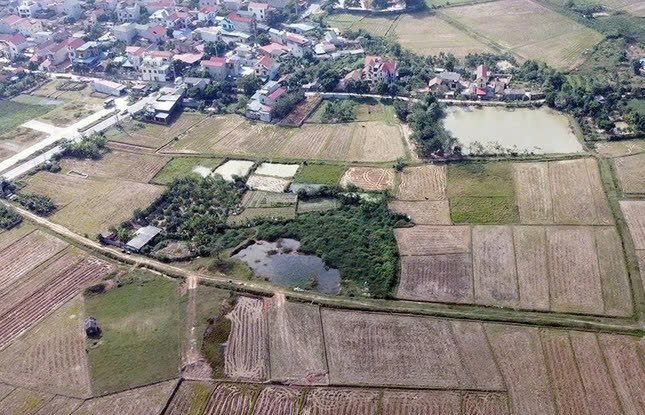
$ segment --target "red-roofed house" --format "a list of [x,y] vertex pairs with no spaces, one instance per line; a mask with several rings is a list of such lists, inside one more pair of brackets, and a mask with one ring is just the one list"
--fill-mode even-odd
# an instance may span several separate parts
[[273,57],[273,58],[281,56],[289,52],[289,48],[285,46],[278,43],[273,42],[269,44],[259,48],[259,52],[264,55]]
[[286,45],[289,49],[290,53],[295,57],[302,57],[307,50],[311,51],[312,45],[314,43],[310,40],[300,35],[292,33],[286,33]]
[[35,34],[44,30],[43,26],[40,20],[34,19],[19,19],[13,26],[17,31],[27,37],[33,36]]
[[155,58],[159,58],[163,61],[161,62],[167,63],[171,61],[174,55],[174,53],[169,51],[152,51],[147,53],[147,55]]
[[237,60],[233,59],[229,59],[221,57],[212,57],[208,60],[201,61],[201,67],[209,73],[214,80],[225,80],[229,76],[236,76],[239,72],[239,64]]
[[0,33],[11,34],[16,32],[16,28],[14,27],[15,23],[22,19],[22,18],[16,15],[10,15],[0,19]]
[[244,16],[237,13],[230,13],[227,17],[233,24],[236,31],[245,32],[245,33],[254,34],[256,31],[256,21],[255,17],[248,16]]
[[395,81],[398,76],[397,63],[392,61],[383,61],[379,56],[366,56],[363,72],[363,79],[367,80],[371,84],[373,84],[381,81],[387,83]]
[[259,21],[266,21],[269,14],[273,8],[269,5],[265,3],[250,2],[248,5],[248,11]]
[[254,66],[255,74],[256,76],[270,80],[274,79],[278,72],[279,66],[270,56],[265,55],[258,60]]
[[184,63],[191,66],[196,64],[202,60],[203,54],[201,53],[188,53],[184,54],[175,55],[174,60],[183,62]]
[[25,49],[27,48],[27,43],[26,39],[23,35],[19,34],[13,35],[6,34],[2,34],[0,37],[0,56],[5,56],[11,59],[15,58],[18,55]]
[[156,25],[148,28],[148,30],[140,32],[140,36],[148,40],[153,43],[163,43],[166,39],[166,28],[160,25]]
[[143,61],[144,56],[145,48],[138,46],[127,46],[125,51],[128,61],[133,65],[134,69],[138,71]]

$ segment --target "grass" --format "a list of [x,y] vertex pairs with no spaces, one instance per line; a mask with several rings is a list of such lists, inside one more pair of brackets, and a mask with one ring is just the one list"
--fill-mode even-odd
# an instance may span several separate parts
[[54,107],[48,106],[25,104],[7,100],[1,102],[2,110],[0,113],[0,134],[10,131],[23,123],[43,115],[51,111]]
[[294,178],[294,183],[321,184],[330,186],[338,184],[343,175],[345,170],[345,166],[318,164],[308,164],[303,166]]
[[201,349],[205,331],[209,324],[209,320],[217,317],[220,313],[221,307],[225,300],[229,298],[230,292],[215,288],[201,285],[197,286],[196,307],[197,312],[196,329],[197,348]]
[[224,369],[224,358],[222,352],[222,344],[227,342],[231,331],[231,321],[223,316],[210,326],[206,335],[204,338],[204,343],[202,351],[205,357],[209,362],[213,370],[213,378],[221,378],[225,376]]
[[151,183],[165,185],[171,183],[174,179],[191,175],[199,175],[193,172],[193,168],[200,166],[213,170],[221,164],[222,159],[212,158],[182,157],[171,159],[171,161],[151,180]]
[[144,271],[133,271],[121,280],[124,284],[100,295],[86,297],[86,315],[96,318],[102,330],[102,336],[96,345],[91,340],[88,345],[88,355],[92,388],[95,394],[114,392],[163,380],[179,375],[180,360],[180,340],[184,313],[177,283]]
[[[396,122],[394,107],[391,103],[384,103],[382,100],[373,98],[347,98],[355,104],[356,117],[353,121],[361,122],[372,121],[383,121],[392,124]],[[323,100],[314,113],[307,119],[306,123],[321,123],[323,115],[324,114],[327,100]]]
[[475,223],[488,224],[497,223],[502,224],[519,222],[519,212],[516,205],[511,163],[499,162],[491,163],[470,163],[452,164],[448,166],[447,177],[448,181],[447,191],[450,204],[451,217],[454,223]]
[[638,113],[642,116],[645,116],[645,99],[633,99],[628,102],[628,107],[632,110]]

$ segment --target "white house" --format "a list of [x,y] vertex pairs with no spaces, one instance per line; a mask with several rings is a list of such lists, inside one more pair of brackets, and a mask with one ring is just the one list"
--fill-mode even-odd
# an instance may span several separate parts
[[127,46],[125,51],[128,61],[132,64],[134,68],[138,71],[143,62],[144,54],[145,50],[143,47],[135,46]]
[[92,82],[91,87],[92,91],[114,96],[121,96],[126,88],[125,85],[110,81],[106,80],[99,80]]
[[289,52],[295,57],[302,57],[308,49],[310,51],[312,47],[312,41],[300,35],[292,33],[286,33],[286,46],[289,48]]
[[269,80],[274,79],[278,72],[279,66],[275,60],[269,56],[265,55],[259,59],[254,66],[255,75],[258,77],[265,78]]
[[219,80],[225,80],[229,76],[238,76],[240,67],[238,59],[218,57],[211,57],[210,59],[201,61],[201,67],[211,75],[212,79]]
[[269,13],[270,6],[266,3],[262,3],[250,2],[248,5],[248,11],[259,21],[266,21]]
[[118,3],[116,10],[118,20],[121,22],[137,22],[140,18],[140,6],[137,2],[131,5],[124,1]]
[[29,18],[34,17],[36,13],[42,9],[41,5],[31,0],[26,0],[21,3],[18,7],[18,13],[20,17],[25,18]]
[[382,81],[382,82],[389,83],[395,81],[398,76],[397,63],[392,61],[383,61],[379,56],[366,56],[364,61],[363,78],[372,84]]
[[144,58],[140,68],[142,80],[146,81],[167,82],[173,78],[171,64],[164,62],[163,58],[157,58],[148,56]]
[[137,34],[136,26],[132,23],[125,23],[120,25],[115,26],[112,28],[112,32],[116,39],[123,42],[127,44],[131,44]]
[[199,28],[194,31],[194,33],[198,34],[204,42],[216,42],[222,40],[222,30],[217,27],[207,27],[203,28]]

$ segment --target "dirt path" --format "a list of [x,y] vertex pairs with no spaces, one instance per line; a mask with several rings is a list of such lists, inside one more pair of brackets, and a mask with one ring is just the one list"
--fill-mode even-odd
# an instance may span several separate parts
[[199,281],[207,281],[222,289],[239,290],[261,295],[271,296],[281,292],[286,298],[326,306],[368,311],[412,314],[416,315],[508,323],[548,327],[556,327],[614,333],[622,333],[642,335],[645,330],[645,322],[617,318],[573,315],[566,314],[533,312],[478,306],[459,306],[396,300],[359,299],[329,296],[305,292],[300,293],[270,285],[265,282],[231,280],[225,274],[217,273],[207,276],[199,275],[186,270],[151,259],[126,253],[102,245],[97,242],[76,234],[63,226],[53,223],[26,210],[2,200],[1,203],[12,207],[27,219],[49,229],[51,231],[115,260],[136,266],[144,267],[177,278],[185,279],[192,277]]

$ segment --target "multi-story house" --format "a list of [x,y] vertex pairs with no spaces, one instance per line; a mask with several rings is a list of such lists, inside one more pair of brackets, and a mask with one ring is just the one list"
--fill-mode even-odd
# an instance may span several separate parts
[[173,74],[172,65],[164,61],[164,59],[150,56],[146,56],[140,66],[141,76],[144,81],[167,82],[171,81],[173,78]]
[[116,10],[117,15],[117,19],[121,22],[137,22],[140,18],[140,6],[137,2],[131,5],[124,1],[118,3]]
[[380,82],[390,83],[396,80],[398,76],[397,63],[392,61],[383,61],[379,56],[366,56],[363,72],[363,79],[368,81],[371,85]]

